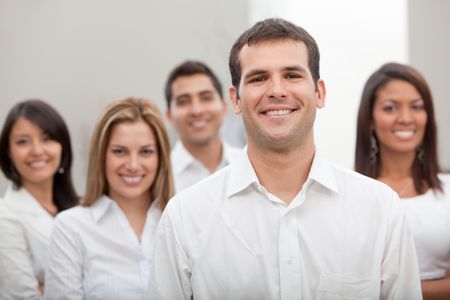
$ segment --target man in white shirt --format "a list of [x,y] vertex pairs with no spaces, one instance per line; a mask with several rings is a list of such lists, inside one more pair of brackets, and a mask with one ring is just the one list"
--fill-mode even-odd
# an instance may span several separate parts
[[291,299],[421,299],[420,283],[415,251],[397,195],[385,185],[349,170],[342,169],[321,157],[315,150],[313,130],[316,109],[325,106],[325,85],[319,74],[319,50],[314,40],[304,29],[281,19],[268,19],[256,24],[241,35],[232,47],[229,61],[233,86],[229,89],[235,113],[242,115],[247,132],[248,145],[237,161],[190,189],[175,196],[165,209],[158,228],[149,291],[153,299]]
[[166,83],[165,93],[167,104],[167,116],[179,135],[180,140],[176,144],[171,154],[176,192],[179,192],[205,178],[215,171],[229,164],[241,150],[225,143],[220,136],[220,128],[228,107],[223,100],[221,84],[215,74],[203,63],[196,61],[185,61],[172,70]]

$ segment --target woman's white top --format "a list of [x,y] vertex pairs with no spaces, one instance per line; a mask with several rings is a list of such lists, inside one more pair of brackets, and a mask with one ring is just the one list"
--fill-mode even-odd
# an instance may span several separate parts
[[425,194],[410,198],[404,198],[401,202],[405,209],[406,214],[415,243],[417,252],[420,274],[422,280],[436,279],[444,277],[448,269],[450,269],[450,174],[440,174],[439,177],[443,184],[443,193],[438,192],[434,193],[430,188]]
[[153,250],[153,239],[161,214],[157,201],[154,201],[148,210],[141,241],[139,241],[126,216],[116,203],[107,196],[103,196],[89,207],[77,207],[64,211],[57,216],[50,242],[48,268],[46,274],[46,280],[45,299],[68,299],[72,300],[81,299],[124,299],[145,299],[149,279],[150,261]]
[[53,218],[25,188],[14,189],[11,185],[7,190],[2,200],[0,200],[0,299],[42,299],[41,295],[39,291],[39,284],[44,284],[44,273],[46,266],[47,251],[51,232],[54,222]]

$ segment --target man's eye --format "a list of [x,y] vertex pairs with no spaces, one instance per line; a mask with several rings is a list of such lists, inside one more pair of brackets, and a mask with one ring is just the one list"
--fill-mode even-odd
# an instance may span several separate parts
[[202,101],[207,102],[211,101],[213,98],[213,97],[209,95],[207,96],[202,96],[201,99]]
[[254,77],[249,80],[249,82],[262,82],[266,80],[268,78],[265,76],[256,76],[258,77]]
[[189,103],[189,99],[183,98],[179,98],[181,99],[177,99],[175,103],[176,103],[176,106],[184,106],[188,104]]
[[294,79],[301,78],[301,75],[294,73],[288,73],[287,75],[286,73],[286,78],[290,79]]

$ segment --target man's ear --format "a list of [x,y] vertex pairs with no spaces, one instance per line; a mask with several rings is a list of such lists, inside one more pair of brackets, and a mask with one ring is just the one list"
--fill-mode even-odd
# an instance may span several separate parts
[[318,108],[322,108],[325,106],[326,90],[324,81],[321,79],[319,79],[317,83],[316,98],[316,107]]
[[232,84],[229,89],[230,96],[230,100],[233,107],[234,113],[235,115],[239,115],[241,113],[241,109],[240,107],[241,101],[239,98],[238,92],[234,86]]

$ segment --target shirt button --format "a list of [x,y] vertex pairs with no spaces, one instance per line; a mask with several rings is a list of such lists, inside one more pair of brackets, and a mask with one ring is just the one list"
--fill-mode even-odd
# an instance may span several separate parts
[[287,264],[290,265],[292,264],[293,260],[292,258],[291,258],[287,260]]

